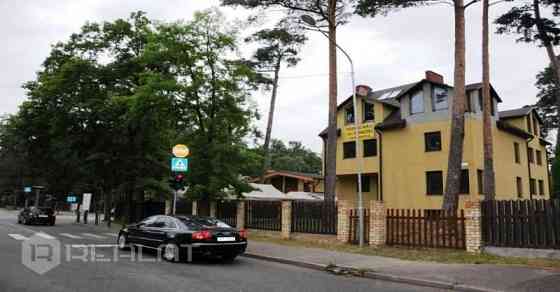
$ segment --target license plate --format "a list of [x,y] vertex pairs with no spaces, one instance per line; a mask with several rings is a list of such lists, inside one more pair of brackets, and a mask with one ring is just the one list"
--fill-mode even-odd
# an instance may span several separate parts
[[219,242],[226,242],[235,241],[235,237],[218,237],[217,240]]
[[39,218],[48,218],[48,215],[39,215]]

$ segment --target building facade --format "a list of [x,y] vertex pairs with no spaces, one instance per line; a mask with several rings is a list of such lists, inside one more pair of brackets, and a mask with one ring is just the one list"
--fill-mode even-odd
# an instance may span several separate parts
[[[339,130],[337,140],[337,198],[357,203],[357,168],[363,166],[362,188],[365,202],[376,199],[383,200],[388,208],[441,209],[446,177],[450,132],[451,107],[453,100],[453,88],[445,83],[442,75],[428,71],[425,78],[417,82],[373,92],[369,87],[361,85],[356,88],[358,108],[356,118],[353,113],[352,96],[338,106],[337,122]],[[502,100],[492,87],[492,130],[494,146],[494,165],[496,180],[496,199],[509,199],[549,198],[549,183],[547,143],[541,135],[542,120],[531,106],[500,112],[497,107]],[[466,200],[482,199],[483,142],[482,131],[482,84],[471,84],[466,87],[467,95],[465,119],[464,148],[462,163],[460,209]],[[355,127],[357,123],[359,143],[355,144]],[[326,145],[326,130],[320,133]]]

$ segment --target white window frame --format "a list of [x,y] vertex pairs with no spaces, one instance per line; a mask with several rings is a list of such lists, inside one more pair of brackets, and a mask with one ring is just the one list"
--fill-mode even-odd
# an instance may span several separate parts
[[[411,115],[415,114],[424,113],[425,110],[424,101],[423,91],[418,91],[415,93],[410,95],[410,113]],[[415,98],[419,98],[421,102],[421,109],[419,109],[416,111],[414,111],[414,102]]]
[[[437,111],[441,111],[450,109],[449,108],[449,91],[447,88],[439,86],[434,86],[432,89],[432,94],[431,98],[432,108],[434,112]],[[447,93],[445,99],[445,106],[443,107],[440,106],[438,109],[438,104],[443,104],[443,102],[436,102],[436,95],[437,97],[436,91],[437,91],[440,90]]]

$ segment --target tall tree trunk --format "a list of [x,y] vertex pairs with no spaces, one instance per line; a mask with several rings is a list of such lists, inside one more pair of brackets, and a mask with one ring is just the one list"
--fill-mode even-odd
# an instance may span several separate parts
[[465,9],[463,0],[454,0],[455,24],[455,53],[454,76],[454,94],[452,106],[451,131],[450,139],[446,185],[442,207],[446,211],[456,211],[458,207],[458,197],[460,185],[460,177],[463,152],[465,99],[466,95],[465,90],[465,19],[464,15]]
[[334,202],[336,186],[336,167],[337,125],[336,121],[337,107],[337,71],[336,38],[336,0],[329,0],[328,15],[329,58],[329,102],[328,121],[327,142],[325,178],[325,201],[330,203]]
[[490,79],[489,34],[489,0],[483,0],[482,33],[482,64],[483,68],[482,77],[483,88],[482,86],[483,102],[483,143],[484,153],[483,192],[485,200],[492,200],[495,196],[495,176],[493,164],[493,145],[492,122],[491,115],[492,103],[492,99],[490,91]]
[[277,95],[279,73],[281,65],[282,58],[278,57],[277,63],[275,64],[273,85],[271,98],[269,112],[267,127],[263,148],[264,154],[264,159],[262,172],[260,182],[264,183],[266,172],[270,168],[271,160],[269,148],[269,143],[270,145],[272,127],[275,108],[275,103]]
[[[558,90],[555,91],[556,104],[558,108],[557,115],[560,120],[560,65],[555,53],[553,45],[551,41],[548,37],[544,29],[541,16],[539,0],[533,0],[533,6],[537,29],[543,44],[546,49],[547,55],[550,61],[550,64],[553,70],[554,81]],[[557,134],[554,152],[555,154],[552,168],[553,184],[553,189],[551,193],[556,197],[560,194],[560,135]],[[557,132],[560,133],[560,127]]]

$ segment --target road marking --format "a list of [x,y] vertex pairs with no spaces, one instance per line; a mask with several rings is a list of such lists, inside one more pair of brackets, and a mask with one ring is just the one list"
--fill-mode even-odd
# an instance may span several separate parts
[[81,233],[82,235],[91,237],[99,239],[104,239],[107,237],[103,236],[90,233]]
[[114,237],[117,237],[119,235],[116,233],[103,233],[103,234]]
[[111,248],[119,246],[115,244],[73,244],[68,246],[75,248]]
[[11,237],[16,240],[27,240],[30,239],[22,235],[18,234],[7,234]]
[[43,238],[52,240],[56,238],[48,234],[41,232],[34,234],[37,236],[43,237]]
[[83,239],[83,237],[75,235],[74,235],[67,233],[60,233],[59,235],[74,239]]

